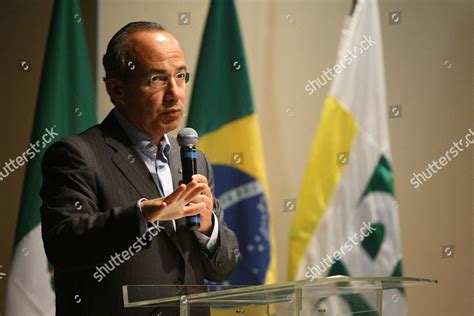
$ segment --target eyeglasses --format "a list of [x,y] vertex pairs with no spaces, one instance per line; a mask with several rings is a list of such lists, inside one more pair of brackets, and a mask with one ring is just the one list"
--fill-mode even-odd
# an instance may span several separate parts
[[[169,75],[160,74],[158,75],[154,75],[150,77],[147,81],[148,84],[153,87],[165,87],[167,86],[170,79]],[[181,72],[177,74],[176,74],[174,78],[176,85],[181,86],[183,86],[189,81],[190,77],[190,73],[186,72]]]

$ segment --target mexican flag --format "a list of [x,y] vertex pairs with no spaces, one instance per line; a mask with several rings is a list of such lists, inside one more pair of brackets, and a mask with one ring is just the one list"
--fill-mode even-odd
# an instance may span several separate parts
[[212,164],[215,177],[215,194],[224,210],[224,221],[236,234],[240,244],[241,262],[227,284],[256,285],[275,282],[276,273],[274,255],[270,231],[270,221],[268,209],[268,191],[258,119],[253,105],[248,72],[236,9],[233,1],[211,0],[195,77],[187,125],[197,130],[200,137],[198,146],[208,157]]
[[41,162],[45,151],[50,144],[66,136],[80,132],[96,123],[96,108],[92,77],[80,8],[76,0],[56,0],[54,4],[42,72],[33,128],[29,147],[24,156],[28,159],[15,237],[13,258],[10,267],[7,289],[6,308],[6,316],[34,316],[55,315],[55,297],[52,279],[53,271],[46,258],[41,235],[40,210],[41,201],[39,195],[42,182],[41,169]]
[[[343,32],[337,60],[333,68],[334,76],[309,156],[291,230],[289,272],[290,279],[311,279],[336,275],[359,276],[402,276],[402,260],[399,225],[398,206],[395,196],[390,148],[382,40],[379,17],[378,0],[359,0]],[[362,294],[348,297],[317,301],[316,305],[325,304],[332,313],[352,313],[357,307],[369,310],[376,306],[374,300]],[[384,295],[384,315],[405,315],[406,303],[403,291],[392,290]]]

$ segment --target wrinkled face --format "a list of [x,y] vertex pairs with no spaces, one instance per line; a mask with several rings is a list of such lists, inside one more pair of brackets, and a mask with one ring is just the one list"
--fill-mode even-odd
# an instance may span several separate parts
[[186,70],[183,52],[177,40],[170,34],[164,31],[146,30],[130,34],[128,42],[130,61],[128,61],[129,69],[129,74],[126,80],[110,79],[107,83],[107,89],[110,95],[114,98],[117,109],[140,130],[151,137],[153,141],[158,142],[162,135],[171,131],[178,127],[182,115],[185,98],[185,76]]

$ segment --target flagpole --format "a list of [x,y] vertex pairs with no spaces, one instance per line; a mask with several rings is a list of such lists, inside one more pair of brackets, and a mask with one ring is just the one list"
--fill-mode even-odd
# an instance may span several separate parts
[[352,7],[350,12],[350,16],[352,16],[353,13],[357,3],[357,0],[353,0]]

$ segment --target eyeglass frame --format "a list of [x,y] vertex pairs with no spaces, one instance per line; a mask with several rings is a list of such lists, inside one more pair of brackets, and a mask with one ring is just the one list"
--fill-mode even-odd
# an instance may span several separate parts
[[[163,88],[167,86],[171,76],[170,76],[166,74],[155,74],[150,78],[146,80],[147,84],[153,87],[158,87]],[[177,76],[184,73],[180,72],[173,77],[175,77],[175,81],[178,86],[183,86],[187,84],[189,82],[191,74],[189,72],[185,72],[184,82],[180,83],[176,77]],[[152,81],[154,77],[160,77],[166,79],[163,81],[156,81],[159,82],[163,82],[165,83],[161,84],[154,85]]]
[[[189,72],[185,72],[185,81],[183,84],[179,84],[179,82],[175,79],[176,82],[178,86],[183,86],[187,84],[189,82],[191,75]],[[165,83],[161,85],[157,85],[156,87],[158,87],[163,88],[167,86],[169,81],[170,76],[165,74],[166,75],[153,75],[152,78],[155,76],[167,77],[166,78]],[[150,81],[151,81],[151,78],[146,80],[146,83],[150,85],[150,86],[154,86],[153,85]],[[102,81],[107,82],[107,80],[111,79],[112,77],[106,78],[108,77],[104,77]],[[127,81],[128,81],[128,78],[120,78],[120,80]],[[177,74],[176,75],[182,74],[181,73],[181,72]]]

